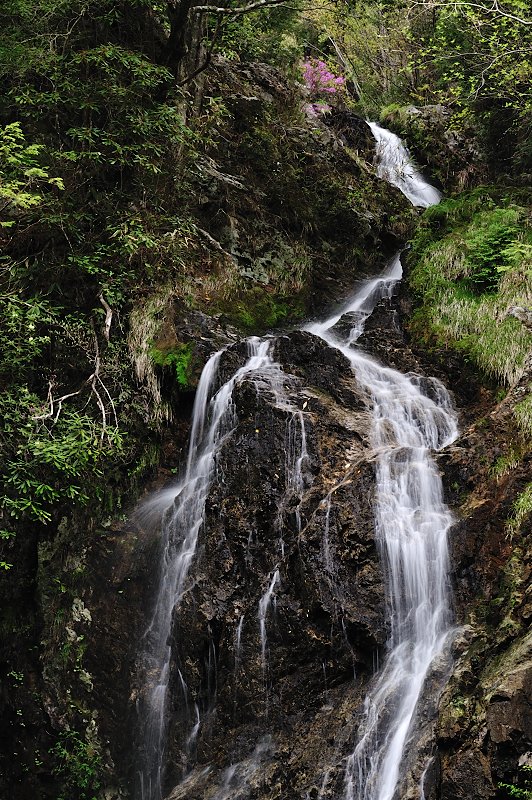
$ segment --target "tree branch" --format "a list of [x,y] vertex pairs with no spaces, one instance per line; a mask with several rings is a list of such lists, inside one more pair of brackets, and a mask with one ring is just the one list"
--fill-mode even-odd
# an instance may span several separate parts
[[471,2],[468,0],[419,0],[412,5],[425,7],[430,9],[437,8],[452,8],[457,9],[462,7],[469,8],[473,8],[485,13],[506,18],[525,26],[532,26],[532,20],[528,20],[510,13],[506,11],[499,6],[498,0],[494,0],[491,6],[486,5],[479,3]]
[[112,323],[113,313],[112,309],[106,301],[103,295],[103,291],[97,296],[106,313],[106,316],[104,326],[104,336],[107,342],[109,342],[111,323]]
[[240,15],[244,14],[267,7],[277,6],[286,4],[286,0],[256,0],[256,2],[252,2],[245,6],[235,8],[227,7],[221,7],[209,5],[202,5],[194,6],[192,10],[195,13],[215,13],[221,15]]
[[[94,366],[93,371],[78,390],[65,394],[58,398],[54,398],[53,393],[54,385],[53,381],[49,381],[48,388],[47,403],[50,409],[45,413],[31,417],[35,420],[52,420],[52,426],[56,424],[61,413],[63,402],[72,397],[80,395],[85,387],[90,387],[89,402],[91,397],[94,397],[101,416],[101,432],[100,439],[101,443],[107,434],[107,415],[112,416],[115,428],[118,428],[118,420],[115,405],[109,391],[100,377],[101,360],[96,327],[92,318],[91,326],[94,348]],[[99,298],[106,311],[106,322],[105,335],[107,342],[112,316],[112,311],[101,294]],[[102,396],[101,389],[107,398],[112,411],[108,412]]]

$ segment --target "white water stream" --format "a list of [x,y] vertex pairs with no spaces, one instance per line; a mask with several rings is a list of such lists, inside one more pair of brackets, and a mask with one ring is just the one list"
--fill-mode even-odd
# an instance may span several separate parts
[[410,154],[398,136],[374,122],[367,122],[377,143],[377,175],[391,183],[401,190],[414,206],[425,208],[438,203],[441,199],[441,194],[437,189],[426,182],[414,165]]
[[[412,722],[431,663],[441,652],[451,627],[447,591],[447,532],[452,519],[442,500],[441,482],[430,453],[449,444],[458,432],[447,392],[438,381],[405,376],[381,365],[355,347],[367,319],[380,300],[391,296],[403,270],[398,255],[380,277],[363,282],[353,297],[325,322],[310,324],[305,328],[344,354],[365,391],[373,413],[372,445],[376,456],[376,534],[386,578],[390,631],[386,660],[367,698],[355,749],[346,763],[345,800],[392,800],[399,779],[403,754],[413,733]],[[291,406],[283,390],[283,372],[271,357],[271,340],[249,339],[249,359],[217,390],[221,352],[214,355],[205,367],[196,393],[186,471],[174,487],[159,494],[148,505],[162,513],[162,555],[156,602],[144,638],[141,661],[147,689],[138,704],[142,739],[138,762],[138,800],[162,800],[162,792],[168,719],[172,616],[187,590],[189,571],[204,520],[206,500],[215,471],[216,454],[236,423],[232,398],[234,387],[248,377],[269,387],[279,404],[293,414],[289,454],[292,475],[287,475],[287,491],[301,501],[307,456],[304,414]],[[425,207],[437,202],[441,195],[416,172],[399,138],[373,123],[369,124],[377,141],[380,175],[398,186],[414,205]],[[257,608],[264,672],[267,655],[266,623],[280,575],[276,567]],[[238,797],[238,769],[231,767],[216,798]],[[200,711],[195,703],[188,738],[188,750],[193,747],[201,726]],[[239,663],[243,616],[236,630],[235,665]],[[242,761],[242,775],[240,786],[248,782],[248,764]],[[327,529],[324,545],[327,567],[330,559]],[[181,687],[188,707],[187,685],[179,672]],[[261,762],[259,756],[251,758],[250,772]],[[341,320],[350,323],[339,332],[334,327]],[[296,509],[296,525],[301,526],[299,504]]]
[[[443,502],[441,480],[431,456],[431,450],[439,450],[453,441],[458,432],[449,397],[443,386],[434,379],[424,381],[434,399],[421,392],[419,381],[382,366],[349,343],[353,333],[340,337],[332,330],[338,316],[312,326],[312,331],[347,357],[360,384],[366,389],[373,408],[372,444],[376,457],[376,536],[384,568],[391,630],[386,661],[365,701],[365,713],[358,735],[358,744],[346,763],[345,800],[392,800],[400,772],[400,766],[418,701],[431,664],[442,651],[450,630],[450,618],[447,592],[448,578],[447,532],[453,519]],[[396,259],[388,271],[388,280],[367,284],[351,301],[347,310],[358,312],[367,302],[368,294],[386,296],[392,288],[398,269]]]
[[[385,575],[390,629],[386,660],[366,698],[355,749],[346,762],[344,800],[392,800],[401,776],[401,763],[413,729],[414,715],[431,665],[442,652],[451,630],[448,590],[448,564],[447,533],[453,520],[443,501],[441,480],[430,453],[451,443],[457,435],[456,421],[448,393],[438,380],[406,376],[381,365],[353,346],[363,331],[365,322],[379,300],[390,296],[403,271],[398,254],[381,277],[364,283],[340,311],[323,322],[309,325],[307,329],[344,354],[349,361],[358,381],[366,390],[373,409],[372,445],[376,456],[376,493],[375,530]],[[438,202],[440,194],[427,184],[411,164],[407,152],[398,137],[374,124],[370,124],[377,142],[381,175],[397,185],[413,204],[427,206]],[[353,325],[347,333],[334,330],[337,323],[347,313]]]
[[258,614],[261,645],[261,650],[263,670],[263,674],[265,674],[266,668],[266,648],[267,644],[266,627],[266,621],[269,608],[275,596],[274,593],[276,585],[280,579],[280,574],[277,568],[272,577],[267,589],[260,599],[258,606]]
[[[167,728],[171,653],[170,635],[174,608],[178,606],[186,590],[190,566],[196,550],[198,536],[204,521],[205,505],[215,469],[216,456],[225,438],[232,430],[236,423],[232,398],[234,387],[246,377],[266,381],[276,394],[281,391],[283,373],[270,354],[272,340],[253,337],[248,342],[249,357],[245,364],[215,392],[221,351],[212,356],[203,371],[197,390],[193,413],[189,449],[186,470],[176,486],[158,494],[148,504],[151,510],[159,510],[162,515],[162,557],[155,605],[144,638],[141,660],[147,686],[146,694],[139,703],[139,716],[141,731],[137,795],[140,800],[161,800]],[[199,710],[196,705],[192,728],[188,738],[188,749],[192,747],[198,735],[200,724]]]

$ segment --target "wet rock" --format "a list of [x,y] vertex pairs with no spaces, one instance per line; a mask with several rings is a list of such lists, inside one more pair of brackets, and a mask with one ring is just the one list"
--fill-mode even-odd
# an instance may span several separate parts
[[324,121],[342,138],[349,147],[364,152],[367,157],[372,160],[375,148],[375,141],[367,122],[362,118],[351,111],[344,109],[333,109],[332,113],[326,116]]
[[[182,765],[189,759],[197,763],[191,776],[169,796],[217,797],[215,787],[223,786],[223,770],[231,763],[245,764],[267,729],[272,738],[275,755],[265,773],[270,775],[268,787],[250,782],[250,797],[301,797],[314,786],[316,793],[338,749],[339,716],[350,716],[359,704],[364,680],[371,674],[375,654],[386,638],[382,577],[374,537],[373,517],[374,471],[368,444],[370,419],[365,401],[346,360],[313,335],[299,331],[277,338],[272,350],[283,368],[284,379],[273,384],[256,376],[239,384],[232,393],[237,423],[218,454],[216,478],[210,490],[193,582],[175,617],[172,637],[175,650],[170,783],[180,781]],[[228,348],[220,364],[222,381],[248,356],[245,343]],[[201,723],[193,754],[186,747],[194,722],[193,705],[199,708]],[[261,627],[260,604],[270,586],[273,592]],[[296,460],[301,459],[300,483],[292,483]],[[186,699],[179,690],[178,671],[187,687]],[[214,771],[211,777],[201,770],[209,764]],[[346,729],[351,736],[353,720]]]
[[488,758],[478,748],[462,750],[456,755],[450,768],[446,768],[443,775],[440,794],[441,800],[486,800],[495,796],[495,791],[491,777],[490,767]]

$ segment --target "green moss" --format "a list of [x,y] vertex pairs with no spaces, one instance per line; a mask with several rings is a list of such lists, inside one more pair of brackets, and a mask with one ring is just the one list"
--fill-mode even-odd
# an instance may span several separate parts
[[171,367],[174,371],[179,387],[185,390],[190,387],[191,377],[190,373],[193,354],[193,348],[191,343],[187,343],[168,350],[161,350],[154,346],[150,348],[149,354],[154,363],[162,367]]
[[252,331],[260,331],[274,328],[282,324],[296,321],[304,316],[305,310],[302,299],[272,296],[253,289],[244,298],[225,306],[225,314],[232,323],[245,330]]

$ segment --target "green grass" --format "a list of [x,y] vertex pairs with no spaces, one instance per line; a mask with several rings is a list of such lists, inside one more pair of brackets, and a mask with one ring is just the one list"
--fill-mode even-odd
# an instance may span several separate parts
[[[519,380],[532,345],[532,335],[520,322],[506,314],[511,305],[531,306],[532,302],[532,231],[528,222],[526,209],[496,190],[485,189],[466,193],[455,199],[446,200],[427,211],[413,244],[409,282],[416,297],[418,306],[411,323],[412,332],[427,342],[459,350],[487,376],[502,385],[512,386]],[[530,421],[530,409],[525,405],[517,418],[526,426]]]
[[520,530],[523,524],[532,513],[532,482],[530,482],[519,495],[513,504],[512,511],[506,522],[506,529],[508,538],[513,538]]
[[532,439],[532,384],[529,388],[530,393],[520,402],[514,407],[513,412],[517,422],[521,430],[528,438]]

